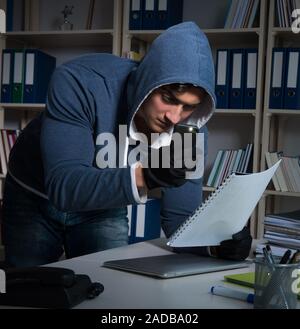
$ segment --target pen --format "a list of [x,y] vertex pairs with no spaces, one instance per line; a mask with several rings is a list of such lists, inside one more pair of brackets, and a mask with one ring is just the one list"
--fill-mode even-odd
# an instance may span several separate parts
[[275,263],[273,258],[271,254],[267,249],[266,247],[264,248],[263,249],[263,253],[266,260],[269,265],[271,266]]
[[279,263],[280,264],[287,264],[289,259],[291,255],[291,251],[289,248],[284,254],[281,259]]
[[275,261],[273,257],[272,251],[270,245],[266,245],[266,248],[270,258],[273,264],[274,262],[275,264]]
[[220,286],[212,286],[211,289],[211,293],[214,295],[222,296],[237,299],[248,302],[253,304],[254,300],[254,295],[253,293],[249,293],[242,291],[233,289],[228,287]]

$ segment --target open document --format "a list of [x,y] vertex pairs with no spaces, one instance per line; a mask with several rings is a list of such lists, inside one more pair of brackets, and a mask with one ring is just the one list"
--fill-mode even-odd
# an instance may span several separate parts
[[242,230],[260,199],[268,184],[280,164],[281,160],[266,171],[258,173],[243,175],[233,174],[227,178],[223,184],[213,193],[208,198],[173,234],[168,240],[167,245],[174,247],[204,246],[219,245],[221,241],[225,240],[232,239],[232,235]]

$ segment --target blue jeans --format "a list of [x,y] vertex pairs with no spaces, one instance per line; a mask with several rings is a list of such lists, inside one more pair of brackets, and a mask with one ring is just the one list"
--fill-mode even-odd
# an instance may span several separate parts
[[4,188],[3,207],[2,239],[5,249],[5,261],[11,266],[20,267],[40,265],[58,261],[64,251],[66,258],[71,258],[111,248],[122,246],[128,244],[128,227],[127,208],[121,208],[80,212],[62,212],[57,209],[47,200],[25,189],[16,182],[11,176],[7,175]]

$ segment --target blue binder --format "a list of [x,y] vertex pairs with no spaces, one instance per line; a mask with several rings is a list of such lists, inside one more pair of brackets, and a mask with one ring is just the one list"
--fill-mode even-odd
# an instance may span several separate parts
[[129,29],[132,30],[141,30],[142,28],[142,0],[130,0],[130,6],[129,25]]
[[274,47],[272,53],[271,79],[270,87],[269,109],[284,109],[284,82],[286,62],[286,48],[282,48]]
[[25,49],[25,75],[24,84],[23,103],[45,103],[46,99],[47,91],[49,82],[56,65],[56,58],[41,51],[37,49]]
[[244,84],[244,71],[245,53],[244,49],[232,49],[230,59],[230,89],[229,104],[229,108],[234,109],[243,109]]
[[215,89],[217,100],[217,108],[222,109],[228,109],[229,107],[229,99],[230,65],[230,50],[228,49],[219,49],[217,50],[216,73],[216,84]]
[[13,31],[13,27],[14,5],[14,1],[12,0],[7,0],[6,3],[6,31],[9,32]]
[[182,22],[183,4],[183,0],[156,0],[156,29],[166,29],[181,22]]
[[284,103],[284,109],[296,109],[300,110],[300,48],[287,48],[286,65],[285,80]]
[[3,49],[2,54],[2,68],[1,89],[1,102],[4,103],[12,103],[13,74],[14,53],[13,49]]
[[[131,211],[131,226],[129,238],[129,243],[135,243],[152,239],[159,238],[161,233],[160,214],[160,199],[149,199],[145,205],[136,205],[132,206]],[[142,227],[139,228],[140,224]]]
[[256,102],[257,80],[257,73],[258,53],[258,49],[245,49],[245,79],[244,84],[245,88],[244,93],[244,104],[243,108],[246,109],[256,109]]
[[156,0],[142,0],[142,29],[145,30],[155,30],[156,28]]

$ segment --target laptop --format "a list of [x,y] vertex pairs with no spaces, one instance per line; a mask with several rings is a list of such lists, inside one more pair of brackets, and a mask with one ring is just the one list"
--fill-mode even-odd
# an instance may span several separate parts
[[153,256],[136,258],[105,261],[102,266],[107,268],[125,271],[165,279],[186,276],[212,272],[248,267],[251,263],[247,261],[233,261],[209,257],[205,257],[191,254],[169,254],[167,255]]

